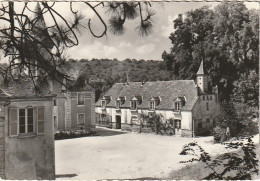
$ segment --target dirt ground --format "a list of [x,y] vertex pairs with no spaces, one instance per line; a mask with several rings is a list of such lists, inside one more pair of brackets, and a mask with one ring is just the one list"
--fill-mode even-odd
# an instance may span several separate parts
[[186,165],[178,162],[189,159],[185,156],[179,155],[184,145],[190,142],[195,141],[199,143],[204,149],[212,155],[223,153],[225,150],[224,145],[218,144],[213,144],[213,137],[187,138],[176,136],[164,136],[149,134],[142,134],[130,132],[125,132],[109,130],[110,129],[97,128],[97,132],[100,134],[99,136],[87,137],[72,139],[55,141],[55,148],[56,178],[59,179],[82,179],[87,180],[110,179],[154,179],[167,178],[170,172]]

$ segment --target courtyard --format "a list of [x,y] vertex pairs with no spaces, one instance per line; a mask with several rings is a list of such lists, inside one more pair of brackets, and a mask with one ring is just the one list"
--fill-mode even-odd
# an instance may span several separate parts
[[213,137],[186,138],[177,136],[165,136],[149,134],[142,134],[131,132],[126,132],[101,128],[97,128],[97,132],[101,135],[97,136],[87,137],[55,141],[55,149],[56,179],[83,179],[88,180],[111,179],[165,179],[173,170],[177,170],[186,165],[178,162],[189,159],[187,157],[179,155],[184,145],[193,141],[197,142],[208,152],[212,155],[220,154],[226,151],[223,144],[213,144]]

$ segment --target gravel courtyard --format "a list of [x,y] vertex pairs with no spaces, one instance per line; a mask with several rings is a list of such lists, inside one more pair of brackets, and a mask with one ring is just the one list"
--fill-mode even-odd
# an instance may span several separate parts
[[226,150],[223,145],[217,144],[213,145],[213,137],[190,138],[186,138],[174,136],[164,136],[149,134],[142,134],[130,132],[120,132],[101,128],[97,128],[97,132],[102,135],[98,136],[88,137],[64,140],[55,141],[55,153],[56,173],[57,179],[83,179],[87,180],[108,179],[123,179],[160,178],[167,178],[170,171],[180,168],[185,165],[178,162],[187,159],[185,156],[178,155],[184,145],[192,141],[196,141],[208,152],[212,155],[222,153]]

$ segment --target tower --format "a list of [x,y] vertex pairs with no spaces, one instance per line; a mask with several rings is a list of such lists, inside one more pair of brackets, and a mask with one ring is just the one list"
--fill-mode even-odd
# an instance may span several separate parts
[[200,88],[202,92],[207,92],[208,90],[208,77],[204,72],[203,62],[202,60],[199,68],[199,69],[197,73],[197,84],[199,88]]

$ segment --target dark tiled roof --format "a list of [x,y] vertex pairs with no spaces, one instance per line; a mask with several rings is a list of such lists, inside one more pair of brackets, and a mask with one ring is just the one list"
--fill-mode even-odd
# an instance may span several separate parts
[[[69,83],[67,80],[67,85],[69,86],[68,89],[70,92],[78,92],[91,91],[94,89],[89,85],[87,84],[83,86],[73,86],[73,81],[69,81]],[[65,85],[63,88],[63,85],[57,81],[54,81],[53,86],[53,93],[57,95],[58,96],[64,96],[63,90],[67,89],[65,87]]]
[[[172,81],[165,81],[147,82],[142,85],[142,82],[131,82],[127,85],[123,83],[118,83],[114,84],[112,88],[107,92],[106,91],[105,96],[111,96],[112,100],[106,105],[109,106],[115,107],[115,100],[119,97],[126,96],[126,102],[120,106],[125,108],[130,107],[130,99],[137,95],[141,95],[143,99],[141,103],[137,105],[137,108],[148,108],[150,101],[152,97],[160,97],[161,99],[160,104],[155,107],[158,109],[173,109],[173,102],[176,98],[185,96],[186,99],[185,106],[182,107],[181,110],[191,110],[198,98],[197,95],[197,89],[194,80],[176,80]],[[100,99],[96,104],[96,106],[101,106],[101,101]]]
[[38,90],[40,91],[36,91],[35,88],[35,87],[31,79],[27,78],[20,78],[20,79],[16,81],[12,81],[7,84],[9,85],[5,85],[0,88],[0,96],[2,97],[21,98],[40,97],[41,97],[56,96],[50,92],[47,88],[43,87]]

